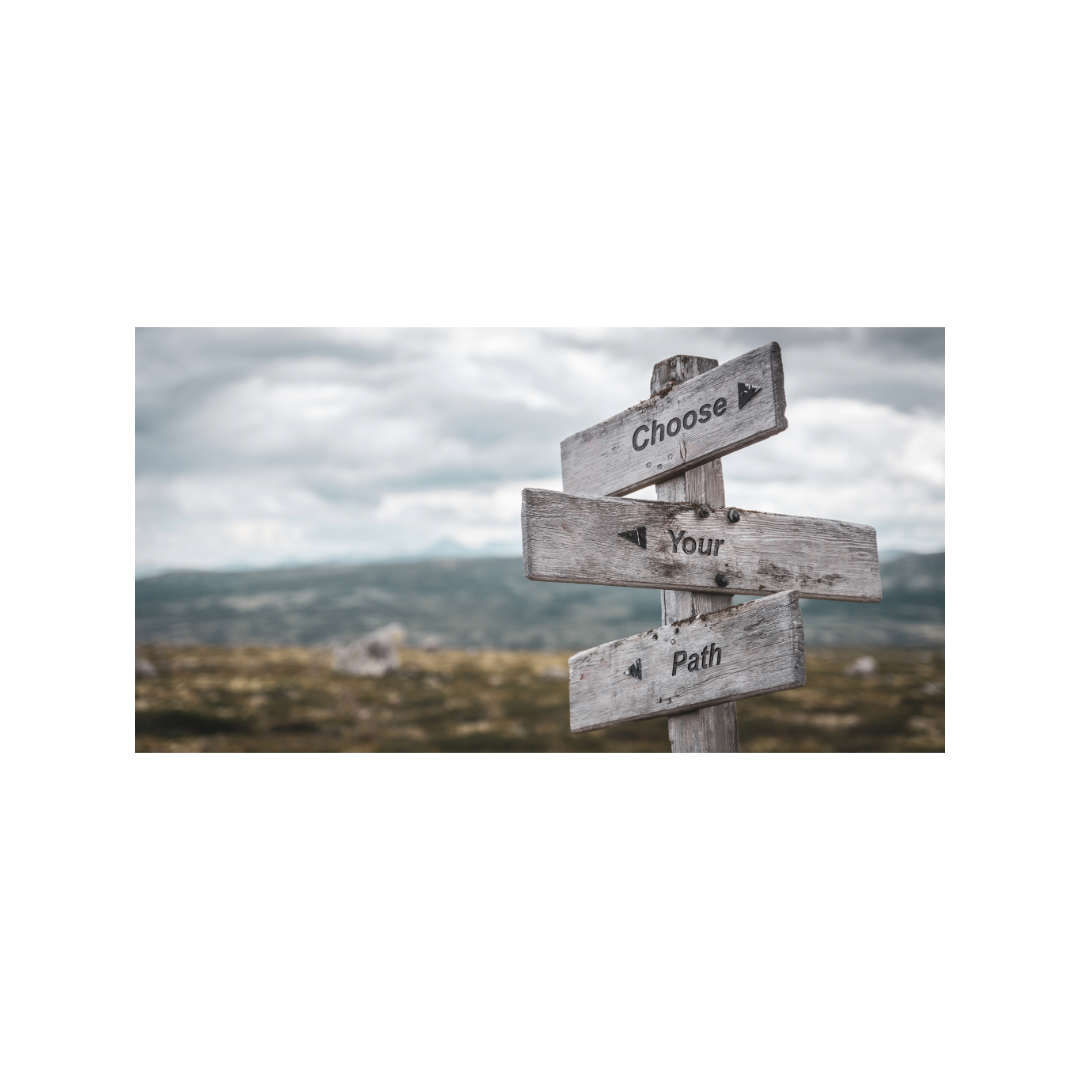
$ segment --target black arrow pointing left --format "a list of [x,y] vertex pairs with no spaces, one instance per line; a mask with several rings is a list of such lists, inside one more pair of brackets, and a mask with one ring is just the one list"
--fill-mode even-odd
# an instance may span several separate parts
[[644,549],[647,547],[646,542],[646,527],[642,526],[635,529],[617,534],[622,538],[624,538]]

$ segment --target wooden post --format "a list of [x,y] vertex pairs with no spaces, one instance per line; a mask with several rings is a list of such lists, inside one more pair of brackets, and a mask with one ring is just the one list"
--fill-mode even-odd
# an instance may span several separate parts
[[[736,703],[731,702],[668,718],[669,738],[673,753],[739,752]],[[721,458],[711,461],[655,485],[658,500],[677,502],[698,501],[714,508],[725,506],[725,497]],[[662,623],[669,624],[677,620],[730,607],[734,601],[731,596],[708,593],[662,590]],[[652,395],[659,394],[691,378],[718,366],[717,360],[690,356],[676,356],[654,365],[650,389]]]

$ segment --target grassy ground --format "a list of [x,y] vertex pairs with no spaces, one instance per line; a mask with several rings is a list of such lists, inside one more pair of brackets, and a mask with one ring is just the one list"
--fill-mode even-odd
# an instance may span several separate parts
[[[356,677],[333,671],[328,650],[298,647],[143,645],[138,651],[158,672],[136,680],[136,751],[158,752],[670,752],[666,719],[645,721],[578,736],[569,732],[566,654],[488,651],[476,652],[403,650],[400,672],[383,678]],[[844,676],[843,668],[865,649],[807,649],[807,685],[796,690],[738,702],[741,751],[745,752],[944,752],[944,652],[925,649],[873,648],[880,670],[872,677]]]

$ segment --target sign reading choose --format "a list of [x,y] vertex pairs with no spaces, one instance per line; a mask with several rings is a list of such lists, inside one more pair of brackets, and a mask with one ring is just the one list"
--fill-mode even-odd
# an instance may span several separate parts
[[626,494],[783,431],[787,426],[782,366],[779,345],[771,343],[721,365],[564,440],[561,445],[564,493],[593,496],[617,496]]

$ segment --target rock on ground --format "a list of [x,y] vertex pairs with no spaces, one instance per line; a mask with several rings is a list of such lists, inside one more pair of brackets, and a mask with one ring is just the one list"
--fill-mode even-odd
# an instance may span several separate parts
[[334,669],[348,674],[381,677],[397,671],[400,666],[399,649],[406,639],[406,633],[399,624],[391,623],[345,645],[334,648]]
[[854,660],[844,668],[844,674],[848,676],[871,676],[877,673],[878,669],[878,664],[875,658],[871,656],[861,656]]

